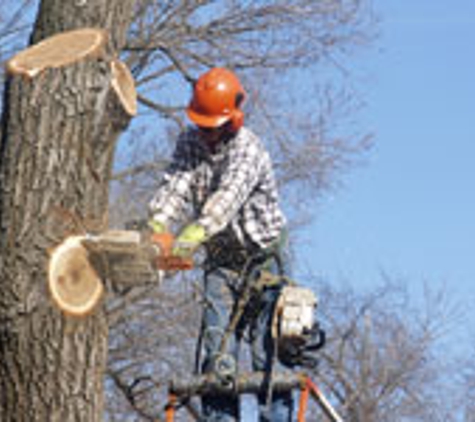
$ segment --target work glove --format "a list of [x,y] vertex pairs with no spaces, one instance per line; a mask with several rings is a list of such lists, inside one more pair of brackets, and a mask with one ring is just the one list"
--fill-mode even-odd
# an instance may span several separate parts
[[173,250],[173,255],[184,257],[190,257],[207,238],[205,229],[201,225],[196,223],[193,223],[186,226],[181,232],[176,239]]
[[154,234],[162,234],[168,231],[167,230],[166,225],[155,220],[151,219],[152,220],[149,220],[147,224],[149,228],[153,231]]

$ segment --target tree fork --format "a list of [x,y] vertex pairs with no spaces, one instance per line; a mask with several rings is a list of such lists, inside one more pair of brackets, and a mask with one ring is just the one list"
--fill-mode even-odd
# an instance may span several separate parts
[[122,48],[132,15],[133,0],[88,0],[80,2],[71,0],[42,0],[32,40],[36,43],[48,36],[78,28],[97,28],[110,34],[103,52],[87,56],[60,67],[45,68],[29,77],[13,73],[7,81],[0,150],[0,326],[0,421],[47,421],[56,422],[83,421],[94,422],[102,420],[103,404],[103,376],[107,354],[107,323],[102,311],[80,322],[64,318],[51,304],[46,286],[48,251],[72,232],[53,210],[57,207],[65,208],[86,219],[104,220],[107,210],[108,185],[117,139],[132,115],[112,86],[113,71],[110,59]]

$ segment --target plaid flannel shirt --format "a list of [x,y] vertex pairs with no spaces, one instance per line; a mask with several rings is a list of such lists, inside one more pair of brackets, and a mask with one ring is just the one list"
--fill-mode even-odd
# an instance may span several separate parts
[[199,137],[199,133],[194,129],[184,132],[178,141],[171,165],[165,173],[161,184],[150,204],[150,209],[153,219],[168,226],[182,221],[190,210],[197,223],[203,226],[209,238],[217,234],[227,233],[246,247],[249,241],[261,248],[267,247],[279,237],[285,223],[285,219],[279,207],[277,189],[270,157],[258,137],[246,128],[242,128],[234,137],[218,145],[218,149],[212,153]]

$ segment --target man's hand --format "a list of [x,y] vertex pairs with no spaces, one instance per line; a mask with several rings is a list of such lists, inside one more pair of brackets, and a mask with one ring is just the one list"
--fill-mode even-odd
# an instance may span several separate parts
[[184,257],[190,257],[195,251],[207,238],[205,229],[201,225],[193,223],[185,227],[176,239],[175,244],[173,250],[173,255]]
[[159,222],[152,219],[150,220],[149,220],[147,224],[149,228],[153,231],[154,234],[162,234],[166,232],[167,232],[166,226],[162,223]]

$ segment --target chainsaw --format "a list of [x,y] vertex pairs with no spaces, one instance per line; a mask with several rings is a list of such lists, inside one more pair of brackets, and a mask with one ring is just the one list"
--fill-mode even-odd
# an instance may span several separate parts
[[48,284],[52,299],[62,312],[70,316],[83,317],[92,312],[103,297],[106,290],[110,290],[114,292],[121,291],[120,286],[130,287],[147,283],[161,281],[166,273],[192,270],[194,266],[193,258],[178,256],[173,253],[174,237],[171,233],[153,234],[149,231],[131,230],[111,230],[98,234],[89,234],[69,236],[61,243],[49,251],[48,278]]
[[152,245],[158,247],[157,256],[155,260],[157,270],[170,271],[187,271],[194,268],[194,263],[192,257],[184,257],[173,254],[174,236],[168,232],[157,234],[152,234],[151,239],[150,238]]

